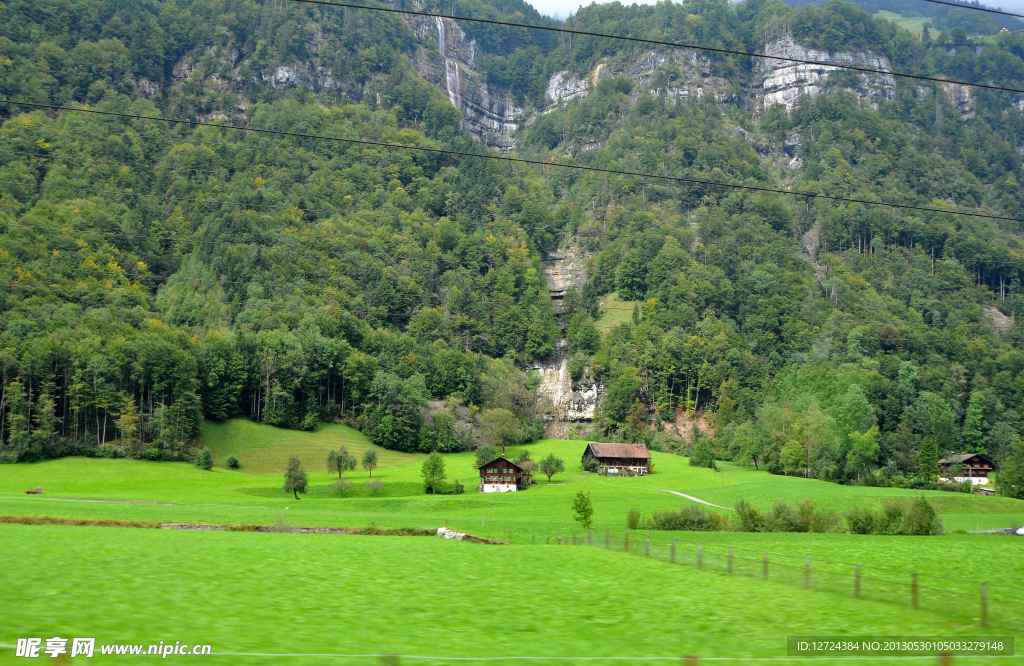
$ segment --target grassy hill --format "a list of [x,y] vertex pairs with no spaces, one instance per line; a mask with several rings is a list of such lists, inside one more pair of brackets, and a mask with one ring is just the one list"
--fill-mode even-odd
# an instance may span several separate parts
[[[214,456],[215,466],[227,467],[227,458],[231,455],[238,457],[240,464],[239,472],[253,474],[275,474],[282,471],[291,455],[299,456],[309,472],[326,472],[325,458],[328,452],[343,445],[359,459],[372,444],[362,433],[342,424],[320,424],[315,431],[310,432],[271,427],[243,419],[234,419],[220,422],[204,421],[201,427],[200,443],[210,448]],[[392,466],[410,461],[414,456],[377,447],[380,466]]]

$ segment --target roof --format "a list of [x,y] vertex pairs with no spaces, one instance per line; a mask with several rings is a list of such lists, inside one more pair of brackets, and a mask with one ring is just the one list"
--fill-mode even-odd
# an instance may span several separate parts
[[599,458],[619,458],[650,459],[651,455],[646,446],[641,444],[607,443],[591,442],[588,445],[588,450],[592,452],[593,456]]
[[987,464],[992,465],[992,461],[984,455],[979,453],[966,453],[964,454],[958,454],[946,457],[938,461],[941,464],[953,464],[962,463],[972,458],[978,457],[985,461]]
[[478,470],[479,469],[486,467],[500,461],[504,462],[521,471],[521,467],[512,461],[505,458],[504,453],[502,455],[481,465],[478,466]]

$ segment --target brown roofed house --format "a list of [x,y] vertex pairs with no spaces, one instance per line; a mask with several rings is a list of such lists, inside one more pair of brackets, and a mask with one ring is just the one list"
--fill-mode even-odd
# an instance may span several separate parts
[[[989,475],[992,471],[994,466],[992,461],[984,455],[975,453],[953,455],[939,460],[940,476],[940,481],[962,483],[969,480],[972,485],[987,485],[989,481]],[[955,469],[957,476],[951,476]]]
[[650,473],[650,465],[651,455],[645,444],[604,443],[589,442],[583,456],[583,460],[590,458],[596,459],[602,466],[606,467],[608,475],[620,475],[629,474],[644,475]]
[[506,459],[504,452],[500,457],[481,465],[479,471],[481,480],[478,492],[486,493],[503,492],[513,492],[522,488],[524,484],[522,467],[513,462]]

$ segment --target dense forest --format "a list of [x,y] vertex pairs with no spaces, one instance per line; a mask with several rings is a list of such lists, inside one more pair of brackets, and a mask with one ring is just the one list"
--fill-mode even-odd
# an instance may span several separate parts
[[[605,387],[590,433],[686,453],[710,448],[715,456],[844,483],[907,485],[935,480],[937,458],[953,451],[985,452],[1002,464],[1023,456],[1024,379],[1022,198],[1023,96],[975,88],[968,113],[941,86],[897,80],[892,98],[860,99],[842,72],[821,95],[803,95],[791,110],[750,103],[755,64],[741,56],[710,56],[708,70],[723,84],[717,95],[670,96],[683,74],[670,59],[643,85],[625,75],[603,79],[584,97],[544,109],[549,78],[559,70],[584,75],[598,63],[634,61],[649,49],[639,44],[466,24],[481,50],[478,69],[493,87],[510,90],[532,115],[516,134],[518,155],[547,161],[921,206],[939,211],[905,210],[648,178],[552,168],[346,142],[3,105],[0,118],[0,457],[21,462],[69,454],[188,459],[202,419],[248,418],[283,427],[312,429],[318,422],[345,418],[385,448],[441,452],[540,438],[550,411],[530,370],[567,339],[573,383]],[[0,4],[0,96],[7,99],[472,153],[485,152],[445,93],[418,76],[412,62],[424,37],[399,16],[303,5],[236,0],[19,0]],[[692,0],[651,6],[591,5],[567,20],[578,29],[762,51],[766,35],[786,32],[803,45],[828,51],[871,49],[901,71],[1024,87],[1024,34],[981,35],[960,26],[915,36],[844,2],[793,9],[775,0]],[[554,309],[541,261],[559,247],[588,256],[586,278]],[[462,0],[444,5],[455,13],[555,25],[522,2]],[[275,85],[267,73],[281,65],[304,67],[316,81]],[[633,314],[625,324],[602,327],[609,295]],[[708,425],[682,437],[666,426],[698,416]]]

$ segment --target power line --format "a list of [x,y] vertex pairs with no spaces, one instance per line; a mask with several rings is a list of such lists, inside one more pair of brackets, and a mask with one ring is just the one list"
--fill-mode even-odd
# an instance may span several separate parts
[[1008,12],[1001,10],[985,7],[946,1],[947,0],[924,0],[927,2],[954,7],[969,9],[1013,17],[1024,18],[1024,15]]
[[1024,223],[1024,219],[998,215],[905,204],[849,198],[817,193],[809,193],[749,185],[743,185],[651,173],[628,171],[499,155],[474,153],[463,151],[414,145],[393,144],[388,142],[247,127],[227,124],[220,125],[207,122],[68,107],[0,98],[0,103],[4,103],[69,112],[88,113],[106,116],[210,127],[292,137],[325,140],[395,149],[416,151],[470,158],[478,158],[543,167],[556,167],[591,172],[645,178],[672,182],[739,189],[761,193],[795,196],[808,200],[819,199],[847,203],[887,207],[903,210],[911,210]]
[[441,18],[501,26],[522,28],[585,36],[605,38],[642,43],[651,45],[707,51],[717,53],[829,67],[861,72],[888,75],[947,84],[954,84],[1022,94],[1024,90],[987,84],[968,82],[880,69],[771,55],[754,51],[745,51],[677,42],[673,42],[617,35],[565,28],[517,23],[513,22],[452,15],[442,15],[397,8],[375,7],[318,0],[291,0],[301,3],[420,16],[430,18]]

